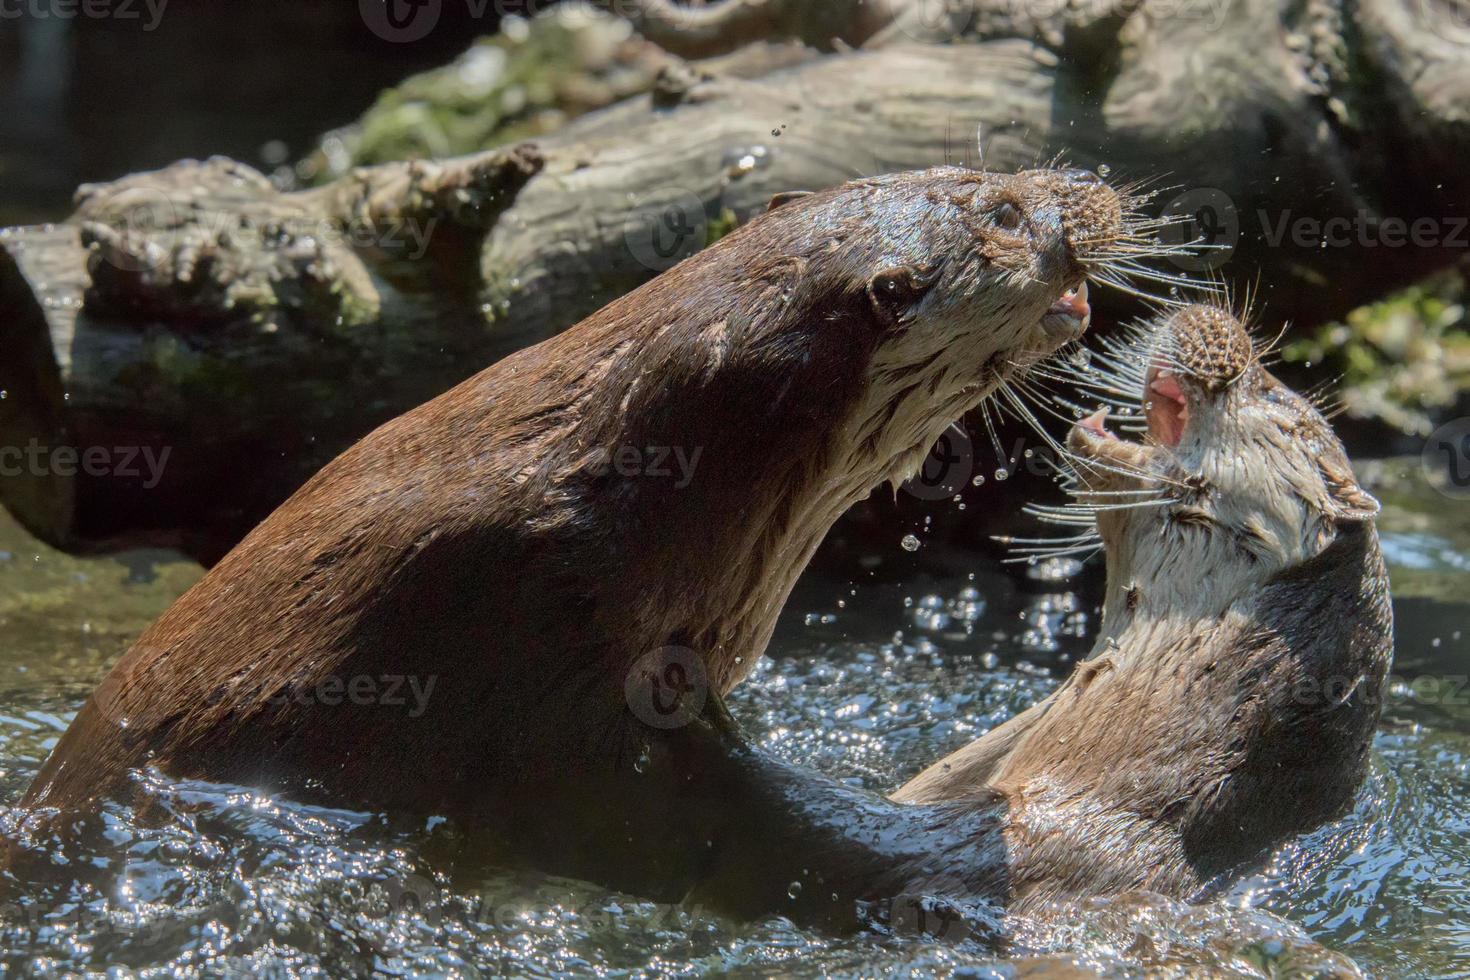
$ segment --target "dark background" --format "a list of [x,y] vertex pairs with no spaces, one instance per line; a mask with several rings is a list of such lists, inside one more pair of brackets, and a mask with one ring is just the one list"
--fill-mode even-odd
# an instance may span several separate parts
[[283,142],[290,161],[304,154],[323,131],[350,122],[371,104],[378,92],[416,71],[444,64],[463,50],[475,36],[498,29],[495,4],[442,0],[439,21],[426,37],[408,44],[385,41],[367,27],[357,0],[168,0],[153,32],[144,30],[153,18],[143,0],[87,0],[114,11],[110,17],[83,17],[79,0],[74,18],[32,13],[62,9],[57,0],[0,0],[0,225],[56,219],[66,216],[76,184],[162,166],[181,158],[223,154],[269,170],[261,148],[273,141]]

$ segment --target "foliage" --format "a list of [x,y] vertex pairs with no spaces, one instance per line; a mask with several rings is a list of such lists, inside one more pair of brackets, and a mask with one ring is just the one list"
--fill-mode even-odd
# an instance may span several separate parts
[[1345,322],[1328,324],[1284,347],[1284,359],[1341,375],[1344,407],[1354,417],[1380,420],[1410,434],[1427,436],[1434,426],[1434,418],[1455,407],[1470,386],[1470,324],[1465,305],[1466,283],[1459,273],[1446,273],[1350,313]]
[[566,4],[546,10],[531,20],[508,16],[500,33],[479,39],[452,64],[414,76],[384,93],[357,122],[324,135],[317,149],[296,166],[296,177],[305,183],[320,184],[339,177],[353,167],[419,158],[441,158],[471,153],[554,131],[571,118],[648,90],[667,56],[634,35],[626,22],[583,4]]

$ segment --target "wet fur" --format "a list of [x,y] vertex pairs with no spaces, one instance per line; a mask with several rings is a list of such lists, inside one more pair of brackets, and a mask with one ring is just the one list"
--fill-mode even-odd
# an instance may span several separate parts
[[[1188,899],[1271,848],[1342,813],[1362,781],[1392,654],[1392,619],[1387,575],[1372,522],[1378,504],[1357,486],[1340,443],[1318,411],[1267,373],[1236,316],[1222,307],[1191,307],[1159,320],[1133,354],[1140,378],[1151,360],[1180,374],[1192,416],[1177,448],[1101,440],[1078,427],[1070,438],[1079,499],[1098,508],[1096,523],[1107,549],[1108,578],[1103,627],[1092,654],[1051,698],[922,773],[894,796],[900,801],[935,803],[999,794],[1005,801],[1010,903],[1031,910],[1081,896],[1147,890]],[[1165,506],[1108,508],[1107,501],[1137,502],[1152,487]]]
[[[1049,304],[1084,275],[1087,244],[1122,234],[1120,200],[1094,177],[1049,170],[1011,176],[945,169],[866,180],[787,203],[557,337],[500,362],[441,397],[381,427],[316,475],[145,632],[87,702],[26,795],[27,806],[73,808],[116,789],[135,766],[387,809],[466,812],[518,783],[628,767],[647,734],[625,705],[623,682],[638,657],[666,645],[686,646],[703,657],[716,696],[736,684],[762,654],[789,590],[833,521],[879,481],[905,476],[944,427],[1017,368],[1067,341],[1040,324]],[[431,703],[418,718],[386,704],[303,705],[321,681],[388,675],[436,678]],[[673,446],[701,454],[691,484],[608,471],[595,454]],[[1010,230],[991,219],[1002,205],[1020,210],[1025,223]]]

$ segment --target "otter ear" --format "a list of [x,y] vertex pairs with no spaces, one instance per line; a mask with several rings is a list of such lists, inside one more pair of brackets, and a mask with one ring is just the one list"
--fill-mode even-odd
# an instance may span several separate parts
[[1363,522],[1377,517],[1381,510],[1381,504],[1360,486],[1345,461],[1328,458],[1319,458],[1318,464],[1327,492],[1327,514],[1338,522]]
[[886,323],[897,323],[921,300],[939,279],[943,263],[939,262],[927,267],[907,265],[892,267],[879,272],[868,282],[867,293],[875,312]]
[[769,202],[767,209],[768,213],[794,201],[812,196],[813,192],[809,191],[792,191],[788,192],[784,192],[773,195]]

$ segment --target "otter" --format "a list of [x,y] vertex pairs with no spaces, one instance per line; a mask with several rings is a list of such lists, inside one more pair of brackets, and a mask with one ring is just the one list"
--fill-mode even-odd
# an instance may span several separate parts
[[[393,811],[491,814],[506,826],[554,827],[562,844],[574,833],[546,814],[607,824],[589,787],[635,776],[640,800],[662,799],[651,787],[669,767],[693,772],[703,721],[730,732],[720,699],[761,657],[785,598],[831,524],[877,485],[912,474],[943,430],[1009,378],[1079,337],[1089,324],[1086,282],[1147,251],[1130,200],[1087,170],[1040,169],[1009,175],[946,167],[855,181],[827,191],[779,198],[767,213],[552,339],[504,359],[440,397],[384,425],[327,465],[167,610],[106,675],[54,749],[22,805],[71,811],[125,786],[129,771],[152,766],[172,776],[248,785],[307,799]],[[698,704],[672,729],[632,709],[640,662],[673,649],[691,654],[675,694]]]
[[[1103,625],[1091,654],[1048,699],[929,768],[886,800],[771,757],[745,741],[715,698],[672,729],[644,728],[631,766],[612,758],[624,741],[587,760],[563,759],[557,772],[525,775],[513,790],[486,793],[477,812],[514,851],[543,866],[662,898],[693,899],[748,917],[777,911],[803,922],[839,927],[901,912],[900,899],[977,900],[996,915],[970,910],[963,934],[999,940],[1004,910],[1033,915],[1085,897],[1144,890],[1200,900],[1281,843],[1342,813],[1361,783],[1393,651],[1387,577],[1373,525],[1379,505],[1355,482],[1343,447],[1315,406],[1270,375],[1240,318],[1222,306],[1194,305],[1157,318],[1097,356],[1102,372],[1041,367],[1128,410],[1147,436],[1141,444],[1116,437],[1103,410],[1072,426],[1065,455],[1075,505],[1038,513],[1088,528],[1108,560]],[[52,784],[38,778],[33,797]]]
[[1317,409],[1270,374],[1241,319],[1221,305],[1190,305],[1145,327],[1103,354],[1101,376],[1062,374],[1105,393],[1136,392],[1115,404],[1143,420],[1146,443],[1121,440],[1107,427],[1109,407],[1078,422],[1067,437],[1071,475],[1080,512],[1049,512],[1057,518],[1090,522],[1107,557],[1102,628],[1090,656],[1050,698],[917,776],[893,797],[914,804],[963,799],[982,785],[1006,798],[1010,903],[1031,908],[1074,897],[1142,889],[1187,898],[1281,842],[1326,822],[1347,808],[1363,778],[1394,648],[1388,577],[1373,524],[1380,505],[1356,483],[1343,446]]
[[[796,917],[821,917],[824,905],[881,899],[908,898],[980,899],[998,911],[1043,916],[1084,899],[1146,890],[1182,900],[1202,900],[1278,845],[1345,812],[1364,777],[1393,651],[1388,579],[1373,523],[1379,505],[1355,480],[1342,445],[1317,409],[1270,374],[1242,321],[1224,305],[1200,303],[1159,317],[1109,345],[1094,361],[1101,370],[1049,369],[1053,376],[1094,390],[1113,404],[1071,427],[1064,456],[1075,505],[1035,511],[1087,531],[1054,547],[1101,546],[1107,557],[1102,627],[1090,654],[1050,697],[923,771],[885,801],[832,785],[823,790],[787,766],[783,782],[771,776],[777,767],[747,748],[741,801],[779,786],[795,804],[741,811],[743,847],[727,847],[697,892],[748,914],[777,909]],[[1111,407],[1128,410],[1146,441],[1124,441],[1107,427]],[[789,898],[772,863],[805,888]]]

